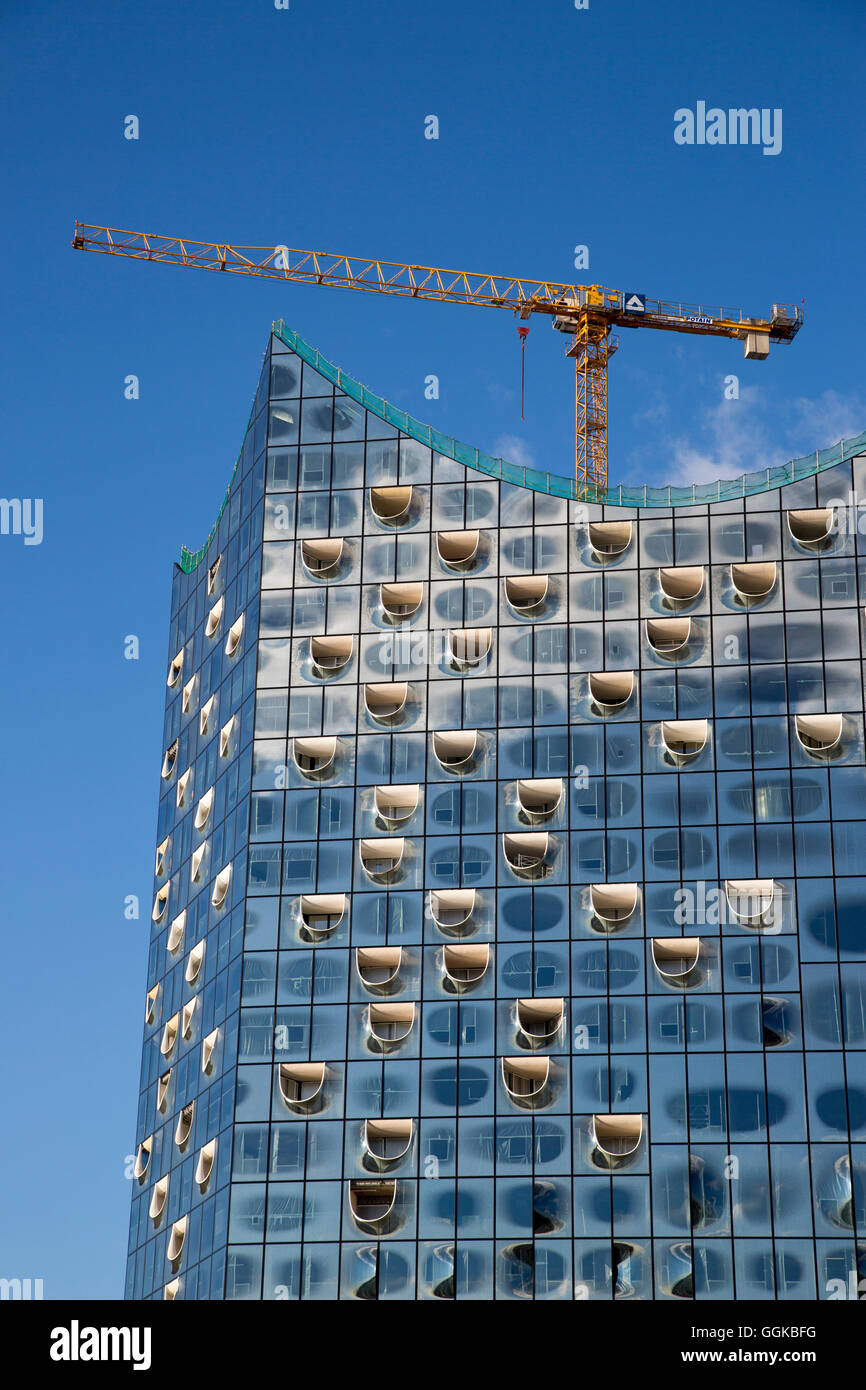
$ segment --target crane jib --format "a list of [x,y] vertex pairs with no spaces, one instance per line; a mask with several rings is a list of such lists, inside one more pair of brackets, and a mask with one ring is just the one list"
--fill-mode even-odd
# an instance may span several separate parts
[[72,248],[152,262],[360,291],[511,310],[525,320],[537,312],[553,317],[555,327],[573,338],[566,355],[576,358],[576,472],[578,497],[603,502],[608,478],[607,365],[617,346],[611,327],[649,328],[743,340],[746,358],[763,361],[771,343],[791,342],[804,321],[802,307],[775,303],[770,317],[752,318],[728,306],[706,313],[704,306],[652,300],[641,293],[611,290],[599,285],[574,285],[294,249],[281,244],[270,247],[233,246],[137,232],[76,222]]

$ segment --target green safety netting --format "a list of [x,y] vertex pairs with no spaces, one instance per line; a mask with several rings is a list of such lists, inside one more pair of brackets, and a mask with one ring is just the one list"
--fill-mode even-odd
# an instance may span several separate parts
[[[558,497],[625,508],[648,508],[701,505],[740,498],[774,489],[811,476],[866,451],[866,432],[782,465],[708,483],[661,487],[618,485],[603,490],[578,490],[575,479],[558,474],[519,466],[480,451],[438,431],[388,403],[329,361],[281,320],[273,323],[272,334],[345,394],[389,424],[444,457],[502,481]],[[194,570],[206,554],[227,505],[238,467],[239,455],[216,521],[205,544],[193,553],[183,546],[179,565],[186,574]]]

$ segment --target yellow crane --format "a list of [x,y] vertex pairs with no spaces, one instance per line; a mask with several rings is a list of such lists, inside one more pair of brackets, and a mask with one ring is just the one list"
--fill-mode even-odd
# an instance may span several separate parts
[[[234,246],[137,232],[76,222],[72,245],[74,249],[228,273],[359,290],[419,299],[510,309],[523,321],[538,313],[552,317],[553,327],[569,336],[566,354],[576,360],[576,473],[578,496],[603,501],[608,479],[607,364],[619,345],[613,328],[644,328],[743,340],[746,358],[764,360],[771,344],[792,342],[804,320],[801,306],[774,303],[770,317],[747,317],[738,309],[655,300],[636,292],[613,290],[600,285],[582,285],[452,270],[278,246]],[[524,346],[527,329],[520,329]]]

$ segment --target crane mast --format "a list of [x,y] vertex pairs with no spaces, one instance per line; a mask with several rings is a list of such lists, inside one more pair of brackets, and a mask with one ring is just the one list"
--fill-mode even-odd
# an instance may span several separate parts
[[276,246],[235,246],[131,231],[76,222],[72,245],[74,249],[201,269],[435,301],[509,309],[523,321],[538,313],[552,318],[554,329],[569,335],[566,355],[575,358],[575,469],[579,497],[603,502],[608,483],[608,362],[619,346],[614,327],[643,328],[743,340],[746,358],[764,360],[771,345],[791,342],[803,323],[802,307],[775,303],[769,316],[753,318],[736,309],[651,299],[640,293],[590,286],[463,271]]

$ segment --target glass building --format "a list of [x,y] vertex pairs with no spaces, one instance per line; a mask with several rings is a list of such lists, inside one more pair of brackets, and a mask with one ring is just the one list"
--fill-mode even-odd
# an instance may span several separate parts
[[507,466],[435,432],[374,396],[280,324],[275,324],[241,453],[214,532],[199,553],[184,551],[173,584],[127,1296],[148,1299],[820,1299],[853,1297],[866,1269],[866,781],[863,680],[866,435],[780,469],[690,489],[612,489],[603,505],[580,502],[569,479]]

